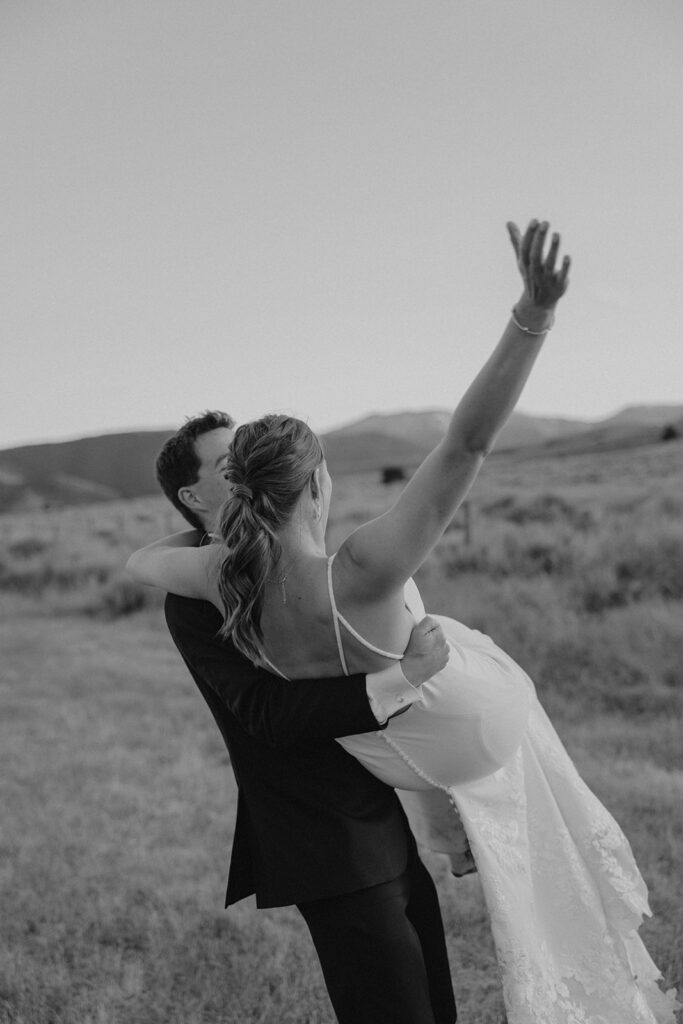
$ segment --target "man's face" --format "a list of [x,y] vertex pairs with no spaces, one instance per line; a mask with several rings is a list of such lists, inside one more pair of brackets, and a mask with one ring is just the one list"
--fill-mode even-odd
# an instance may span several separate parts
[[221,506],[230,493],[230,486],[227,479],[226,466],[228,451],[234,436],[233,430],[226,427],[221,427],[198,436],[194,443],[194,448],[200,463],[197,481],[188,487],[180,489],[181,498],[197,514],[208,529],[212,529]]

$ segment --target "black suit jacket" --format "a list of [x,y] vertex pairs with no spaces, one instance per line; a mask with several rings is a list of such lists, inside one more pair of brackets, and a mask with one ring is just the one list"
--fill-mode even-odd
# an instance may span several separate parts
[[171,635],[209,707],[226,743],[239,790],[238,803],[226,900],[226,906],[255,892],[259,908],[306,902],[353,891],[390,880],[402,873],[414,842],[395,792],[368,772],[333,739],[380,728],[369,706],[364,675],[326,679],[287,681],[255,667],[230,644],[216,637],[222,618],[210,603],[167,595],[165,611]]

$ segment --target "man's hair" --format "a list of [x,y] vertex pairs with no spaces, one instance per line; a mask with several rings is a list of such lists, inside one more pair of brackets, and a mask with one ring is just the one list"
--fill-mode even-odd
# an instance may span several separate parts
[[202,435],[220,428],[234,428],[234,421],[230,415],[221,411],[207,411],[199,415],[188,419],[164,444],[156,459],[155,466],[157,480],[166,497],[191,525],[200,530],[204,528],[200,519],[179,499],[178,490],[196,483],[201,463],[196,451],[195,442]]

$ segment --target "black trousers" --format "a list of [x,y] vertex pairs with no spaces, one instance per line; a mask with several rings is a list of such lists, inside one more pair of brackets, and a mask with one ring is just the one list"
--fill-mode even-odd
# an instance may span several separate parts
[[339,1024],[454,1024],[457,1017],[441,915],[434,882],[415,852],[404,874],[391,881],[352,893],[297,905],[310,931],[321,965],[327,988]]

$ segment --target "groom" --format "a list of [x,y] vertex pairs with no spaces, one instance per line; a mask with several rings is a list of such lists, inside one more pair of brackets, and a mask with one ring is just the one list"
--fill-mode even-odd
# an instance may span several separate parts
[[[295,904],[307,923],[319,957],[330,998],[340,1024],[453,1024],[456,1016],[442,921],[432,878],[418,857],[415,842],[395,792],[370,774],[334,740],[338,737],[382,729],[392,715],[401,713],[420,697],[420,685],[447,662],[446,643],[434,620],[425,619],[414,628],[403,662],[381,672],[333,679],[286,681],[257,668],[216,635],[222,618],[212,604],[168,594],[164,610],[171,635],[224,737],[238,786],[238,804],[225,906],[255,893],[258,908]],[[187,421],[163,446],[156,463],[157,478],[166,496],[201,536],[210,532],[229,489],[225,466],[235,424],[226,413],[209,412]]]

